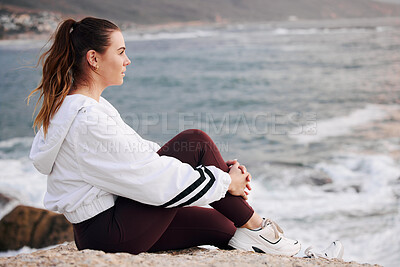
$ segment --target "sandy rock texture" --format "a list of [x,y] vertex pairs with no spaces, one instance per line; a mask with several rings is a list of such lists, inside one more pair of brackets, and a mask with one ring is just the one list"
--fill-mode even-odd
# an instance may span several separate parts
[[105,253],[101,251],[88,250],[78,251],[73,241],[64,245],[60,245],[52,249],[39,251],[28,254],[20,254],[14,257],[0,258],[0,266],[101,266],[160,266],[166,267],[179,266],[209,266],[228,267],[267,266],[271,267],[278,266],[302,267],[311,266],[374,266],[378,267],[380,265],[361,264],[354,262],[347,262],[336,260],[311,259],[292,257],[279,256],[249,252],[244,252],[233,250],[229,251],[216,249],[212,250],[200,248],[193,248],[176,251],[168,251],[156,253],[142,253],[138,255],[133,255],[126,253]]

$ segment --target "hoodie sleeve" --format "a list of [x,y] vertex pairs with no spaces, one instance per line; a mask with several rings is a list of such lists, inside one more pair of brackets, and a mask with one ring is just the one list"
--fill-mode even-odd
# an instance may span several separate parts
[[189,206],[200,206],[209,204],[224,197],[231,181],[229,174],[213,166],[199,166],[195,169],[188,164],[182,162],[175,158],[166,156],[160,156],[154,151],[159,147],[143,139],[131,128],[127,130],[123,122],[112,118],[100,110],[95,110],[99,107],[93,107],[90,111],[85,108],[81,110],[71,128],[74,138],[75,157],[82,177],[85,182],[108,192],[150,205],[166,207]]
[[156,152],[161,148],[160,145],[159,145],[156,143],[142,138],[142,142],[147,143],[152,151]]

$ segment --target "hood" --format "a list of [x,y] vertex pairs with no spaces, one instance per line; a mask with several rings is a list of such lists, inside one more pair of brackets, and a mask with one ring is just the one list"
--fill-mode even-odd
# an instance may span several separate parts
[[84,107],[99,103],[97,101],[89,97],[82,95],[77,94],[73,95],[68,95],[65,99],[60,108],[51,120],[46,137],[45,139],[43,128],[42,126],[34,138],[29,158],[33,161],[33,164],[38,171],[46,175],[51,173],[53,166],[62,144],[75,118],[80,110]]

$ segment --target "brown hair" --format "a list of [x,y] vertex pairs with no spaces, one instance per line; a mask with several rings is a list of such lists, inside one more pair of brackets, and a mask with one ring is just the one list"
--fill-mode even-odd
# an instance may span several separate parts
[[43,126],[44,135],[46,135],[51,119],[58,110],[71,89],[79,84],[86,84],[90,82],[89,77],[85,72],[85,62],[90,65],[86,59],[86,53],[90,50],[94,50],[100,54],[105,52],[110,43],[110,33],[121,29],[113,23],[107,20],[90,17],[87,17],[78,22],[72,19],[66,19],[58,25],[57,29],[50,39],[53,43],[49,50],[42,54],[39,59],[38,64],[43,65],[42,79],[38,87],[29,94],[27,104],[33,95],[39,92],[40,96],[36,104],[34,114],[40,101],[42,100],[42,106],[34,121],[33,127],[36,128]]

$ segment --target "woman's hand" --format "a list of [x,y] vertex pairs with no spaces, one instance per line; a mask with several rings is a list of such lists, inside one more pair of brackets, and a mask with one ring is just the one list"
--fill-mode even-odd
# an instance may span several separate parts
[[[242,167],[235,159],[235,163],[232,165],[230,167],[229,173],[231,177],[231,184],[229,185],[228,192],[233,195],[238,196],[242,196],[246,201],[248,198],[248,192],[244,190],[246,189],[251,190],[249,183],[251,180],[251,174],[247,172],[246,168],[242,165]],[[233,161],[228,161],[227,164],[232,162],[233,164]]]
[[[230,167],[231,169],[232,165],[235,165],[233,164],[238,163],[237,159],[233,159],[235,160],[230,160],[226,161],[226,163],[229,169]],[[247,172],[247,170],[245,166],[244,165],[240,165],[239,163],[239,169],[241,169],[243,174]]]
[[235,160],[230,160],[226,161],[226,163],[229,169],[233,164],[234,164],[238,162],[237,159],[233,159]]
[[[235,160],[230,160],[226,161],[226,163],[229,169],[236,163],[239,163],[237,159],[233,159]],[[243,174],[247,173],[247,170],[245,166],[239,164],[239,167],[237,168],[241,169],[241,170]],[[252,177],[250,173],[249,174],[247,177],[248,182],[250,182],[251,181],[251,177]],[[247,187],[248,190],[252,190],[252,189],[249,183],[247,183],[246,187]],[[248,196],[248,192],[246,191],[245,192]]]

